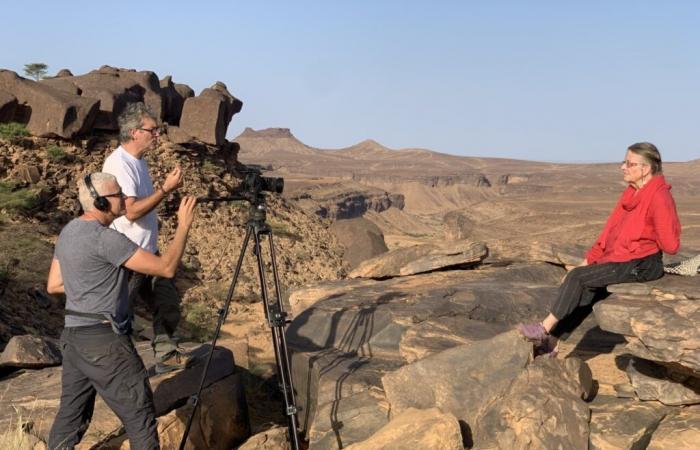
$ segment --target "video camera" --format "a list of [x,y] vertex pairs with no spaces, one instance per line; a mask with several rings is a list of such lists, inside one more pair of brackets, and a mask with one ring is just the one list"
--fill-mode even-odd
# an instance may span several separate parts
[[284,179],[280,177],[268,177],[262,176],[262,171],[263,167],[255,165],[247,165],[240,169],[235,170],[236,176],[242,180],[238,187],[231,191],[231,196],[215,198],[209,197],[204,197],[198,198],[198,202],[205,202],[210,201],[217,202],[236,201],[245,200],[252,204],[259,204],[264,202],[264,192],[274,193],[278,194],[282,193],[284,186]]

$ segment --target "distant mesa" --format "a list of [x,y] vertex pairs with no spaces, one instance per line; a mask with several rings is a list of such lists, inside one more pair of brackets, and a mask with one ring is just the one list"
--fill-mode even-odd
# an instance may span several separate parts
[[239,136],[239,138],[288,138],[297,139],[291,132],[289,128],[268,128],[260,130],[255,130],[247,126]]
[[69,69],[62,69],[53,77],[48,77],[38,82],[24,78],[12,71],[0,69],[0,122],[18,122],[24,124],[32,135],[40,137],[53,137],[69,139],[96,131],[114,131],[118,129],[117,117],[129,102],[144,102],[164,122],[168,124],[168,137],[173,143],[201,142],[212,145],[225,145],[227,129],[234,115],[241,111],[243,103],[229,92],[225,84],[218,81],[198,95],[186,84],[174,83],[170,75],[160,80],[154,72],[119,68],[106,65],[82,75],[73,75]]

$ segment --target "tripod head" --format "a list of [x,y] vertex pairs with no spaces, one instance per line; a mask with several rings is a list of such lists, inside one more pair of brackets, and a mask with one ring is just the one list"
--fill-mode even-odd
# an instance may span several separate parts
[[267,207],[266,204],[266,192],[277,193],[282,193],[284,186],[284,179],[280,177],[264,177],[260,166],[250,165],[236,171],[242,180],[241,184],[233,191],[231,196],[214,198],[210,197],[202,197],[197,199],[198,202],[215,202],[238,201],[245,201],[250,204],[249,217],[249,223],[255,224],[255,230],[269,228],[265,223]]

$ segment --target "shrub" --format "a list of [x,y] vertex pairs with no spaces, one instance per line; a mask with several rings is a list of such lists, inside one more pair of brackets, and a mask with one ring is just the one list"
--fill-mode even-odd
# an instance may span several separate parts
[[35,207],[39,202],[39,196],[42,190],[38,188],[18,188],[15,184],[8,182],[0,182],[0,210],[16,211],[21,212],[25,212]]
[[18,142],[23,138],[29,136],[30,134],[25,125],[19,123],[13,122],[8,123],[4,123],[0,124],[0,137],[14,144]]
[[68,156],[65,151],[60,145],[52,144],[47,147],[47,155],[49,159],[54,162],[60,162],[68,160]]
[[188,305],[186,313],[184,317],[184,327],[194,341],[203,342],[211,339],[214,333],[218,317],[211,308],[204,304],[198,303]]

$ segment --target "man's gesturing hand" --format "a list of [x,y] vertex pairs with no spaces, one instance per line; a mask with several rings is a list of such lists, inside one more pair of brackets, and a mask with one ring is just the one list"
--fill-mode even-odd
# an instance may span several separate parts
[[181,201],[177,214],[178,216],[178,226],[184,227],[188,230],[191,226],[194,218],[194,213],[196,202],[196,197],[192,196],[185,196]]
[[180,185],[182,181],[183,173],[181,167],[178,165],[168,174],[162,186],[163,191],[167,194],[177,189]]

